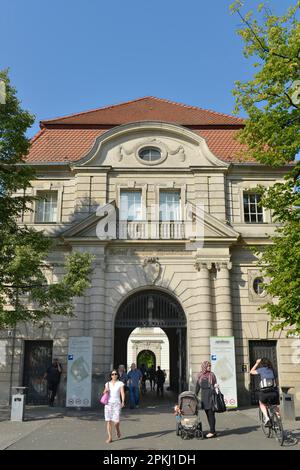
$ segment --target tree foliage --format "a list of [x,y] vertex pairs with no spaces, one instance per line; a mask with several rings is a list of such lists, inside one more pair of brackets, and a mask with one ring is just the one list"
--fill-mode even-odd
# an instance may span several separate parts
[[265,4],[259,4],[256,16],[251,12],[244,15],[242,11],[243,3],[239,0],[231,6],[233,12],[239,15],[242,24],[238,31],[244,42],[244,54],[247,58],[254,57],[255,72],[252,79],[246,82],[237,81],[234,93],[236,100],[236,111],[244,109],[248,115],[245,126],[238,134],[239,141],[246,145],[245,158],[249,156],[266,165],[277,166],[295,163],[283,182],[279,182],[266,190],[262,190],[262,205],[272,211],[274,220],[280,224],[275,236],[271,237],[272,244],[267,246],[259,256],[259,263],[265,277],[270,280],[265,285],[266,292],[275,300],[266,303],[263,307],[267,309],[277,329],[288,327],[300,333],[300,206],[299,187],[300,165],[296,158],[300,151],[300,30],[299,16],[300,0],[281,17],[274,15]]
[[299,130],[300,116],[300,24],[297,16],[300,6],[300,1],[283,16],[279,17],[275,15],[263,4],[259,6],[258,10],[261,15],[256,19],[251,11],[243,17],[242,10],[242,2],[238,1],[231,8],[239,15],[242,21],[242,25],[238,32],[245,43],[244,54],[246,58],[254,57],[254,67],[256,71],[252,79],[246,82],[237,81],[235,90],[233,92],[236,99],[236,112],[244,109],[248,115],[244,129],[240,132],[239,140],[247,146],[249,155],[262,163],[269,165],[281,165],[294,160],[295,156],[300,150],[300,135]]
[[65,273],[57,282],[51,282],[52,268],[46,261],[50,249],[54,247],[54,243],[42,233],[24,225],[18,223],[21,214],[25,211],[30,210],[30,205],[35,198],[26,195],[26,190],[30,187],[30,183],[34,178],[34,173],[31,167],[23,164],[30,145],[25,133],[34,121],[34,117],[22,109],[16,95],[16,91],[10,84],[8,72],[0,72],[0,80],[4,81],[6,86],[6,99],[4,104],[0,104],[0,328],[14,326],[19,321],[38,321],[52,315],[73,315],[73,296],[80,296],[89,285],[92,256],[86,253],[72,253],[66,258]]

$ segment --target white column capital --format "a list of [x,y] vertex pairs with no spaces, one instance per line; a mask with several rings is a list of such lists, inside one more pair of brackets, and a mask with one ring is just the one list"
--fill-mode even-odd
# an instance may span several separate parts
[[221,260],[223,261],[219,261],[215,262],[215,266],[217,270],[217,271],[226,270],[231,270],[232,268],[232,262],[229,260]]
[[197,260],[196,260],[194,265],[196,270],[198,271],[205,270],[211,270],[213,262],[209,260],[203,260],[199,259]]

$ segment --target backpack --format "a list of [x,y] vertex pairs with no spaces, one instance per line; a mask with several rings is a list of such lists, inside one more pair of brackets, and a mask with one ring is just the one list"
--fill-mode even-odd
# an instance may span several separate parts
[[264,378],[263,380],[262,378],[259,384],[260,389],[263,390],[270,389],[276,387],[275,379],[268,379]]

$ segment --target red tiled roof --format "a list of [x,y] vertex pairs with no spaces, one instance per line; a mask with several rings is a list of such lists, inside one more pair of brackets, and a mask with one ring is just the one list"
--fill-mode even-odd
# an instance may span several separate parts
[[220,158],[221,160],[229,162],[255,162],[254,158],[246,157],[242,157],[242,151],[246,149],[246,147],[240,143],[234,138],[238,130],[225,129],[227,130],[220,129],[216,129],[212,130],[200,129],[202,130],[192,130],[196,133],[202,137],[206,140],[208,146],[214,155]]
[[[39,134],[32,142],[29,154],[26,159],[29,162],[54,162],[75,161],[83,158],[88,151],[92,148],[96,138],[106,132],[106,129],[43,129]],[[238,131],[234,130],[214,129],[208,130],[206,129],[192,130],[205,139],[211,151],[222,160],[227,161],[239,161],[238,152],[242,150],[242,146],[234,138],[234,134]]]
[[68,125],[117,125],[131,122],[149,120],[170,122],[185,125],[243,125],[244,120],[240,118],[204,109],[154,97],[146,97],[114,105],[100,108],[80,113],[54,119],[41,121],[41,125],[46,127],[59,124]]
[[243,119],[194,107],[152,97],[147,97],[116,105],[98,109],[74,115],[41,122],[41,130],[32,140],[30,151],[26,158],[26,162],[69,162],[78,160],[84,157],[92,147],[96,138],[114,126],[131,122],[150,120],[170,122],[180,124],[190,128],[194,132],[205,138],[210,149],[219,158],[226,161],[240,161],[238,154],[243,148],[234,138],[234,134],[245,124]]
[[26,160],[28,162],[53,162],[76,161],[83,157],[91,148],[95,140],[99,135],[103,134],[106,130],[92,129],[43,129],[32,141],[30,150]]

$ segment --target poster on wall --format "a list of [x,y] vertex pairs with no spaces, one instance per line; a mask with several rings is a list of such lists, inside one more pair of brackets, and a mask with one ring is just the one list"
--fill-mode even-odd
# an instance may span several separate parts
[[236,375],[235,354],[234,337],[211,337],[210,342],[211,360],[212,370],[216,376],[220,389],[224,396],[226,407],[229,409],[237,407],[237,398]]
[[91,407],[91,401],[92,371],[92,337],[87,337],[84,336],[80,337],[70,337],[69,340],[67,368],[67,388],[66,407]]

